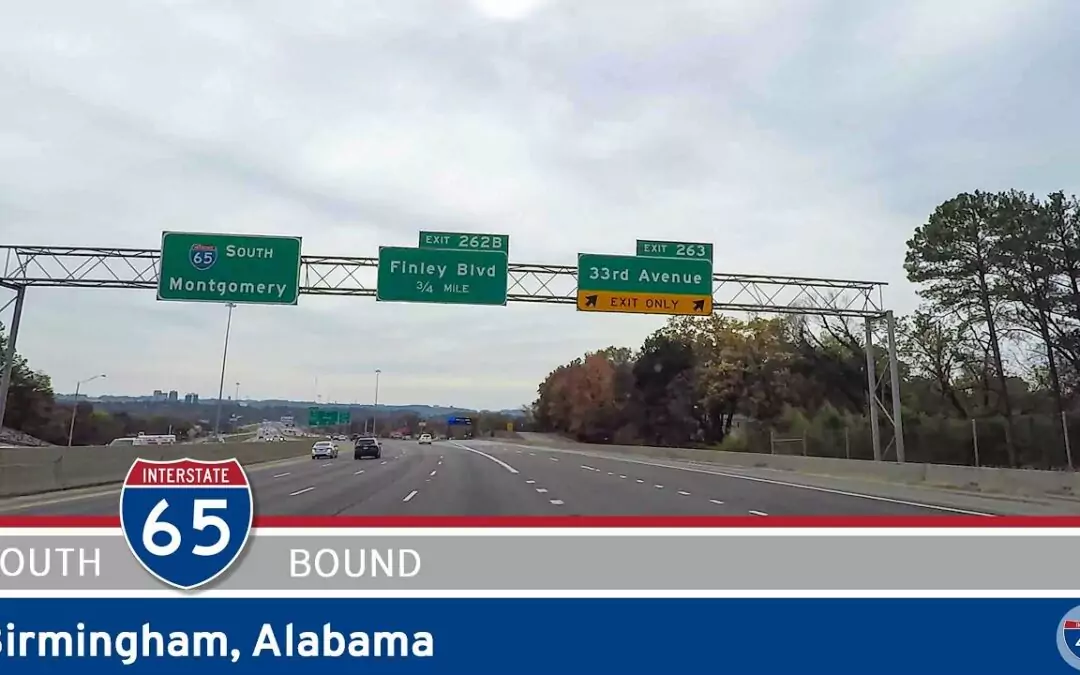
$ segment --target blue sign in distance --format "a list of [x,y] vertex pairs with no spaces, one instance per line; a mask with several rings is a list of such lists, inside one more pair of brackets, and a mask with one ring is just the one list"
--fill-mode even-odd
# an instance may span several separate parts
[[468,417],[449,417],[447,423],[450,425],[472,425],[472,420]]
[[149,573],[164,583],[182,590],[190,590],[206,585],[224,573],[238,558],[247,543],[253,520],[253,499],[250,483],[242,466],[236,459],[208,461],[186,458],[172,461],[135,460],[126,477],[120,493],[120,515],[122,532],[134,556]]
[[210,269],[216,262],[218,258],[218,253],[216,245],[204,244],[193,244],[189,251],[189,260],[193,267],[200,271],[205,271]]
[[1063,660],[1074,669],[1080,670],[1080,606],[1073,608],[1066,613],[1059,622],[1057,640],[1058,650]]

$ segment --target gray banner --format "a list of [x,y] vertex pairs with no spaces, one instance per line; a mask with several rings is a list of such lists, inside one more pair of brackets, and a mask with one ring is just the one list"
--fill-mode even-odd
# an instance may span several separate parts
[[[226,590],[335,590],[340,589],[415,590],[884,590],[1062,590],[1076,587],[1075,562],[1080,546],[1077,538],[1057,536],[663,536],[359,536],[343,532],[340,536],[253,536],[242,558],[211,587]],[[120,536],[27,536],[15,534],[0,537],[0,590],[161,590],[164,585],[143,569]]]

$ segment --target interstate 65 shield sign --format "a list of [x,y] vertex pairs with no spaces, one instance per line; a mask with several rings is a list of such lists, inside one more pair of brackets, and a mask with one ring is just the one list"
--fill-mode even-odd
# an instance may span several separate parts
[[189,250],[189,260],[194,268],[200,271],[205,271],[211,268],[216,263],[218,256],[217,246],[208,244],[193,244]]
[[190,590],[205,585],[221,575],[235,562],[246,545],[253,519],[253,500],[250,484],[241,464],[236,460],[207,461],[186,459],[162,461],[137,459],[130,468],[120,493],[120,515],[123,534],[133,554],[146,570],[164,583],[182,590]]

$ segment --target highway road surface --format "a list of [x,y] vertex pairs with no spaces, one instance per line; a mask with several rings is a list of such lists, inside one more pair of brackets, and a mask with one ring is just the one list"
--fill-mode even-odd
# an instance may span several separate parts
[[[517,444],[493,440],[439,441],[431,445],[385,440],[382,459],[353,460],[350,443],[342,443],[339,459],[317,460],[304,457],[249,467],[258,515],[453,515],[478,516],[577,515],[731,515],[762,517],[792,515],[993,515],[1015,513],[1038,515],[1061,512],[1061,507],[884,484],[841,482],[786,473],[780,475],[650,459]],[[0,501],[0,515],[118,515],[119,488],[107,487]]]

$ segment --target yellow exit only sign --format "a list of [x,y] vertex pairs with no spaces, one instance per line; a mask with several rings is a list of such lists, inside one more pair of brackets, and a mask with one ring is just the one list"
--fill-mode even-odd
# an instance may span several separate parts
[[655,293],[598,291],[578,290],[577,295],[577,307],[579,311],[615,313],[635,313],[677,315],[707,315],[712,313],[713,301],[710,295],[663,294]]

